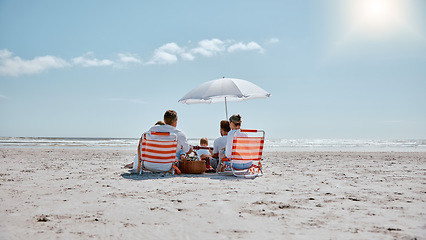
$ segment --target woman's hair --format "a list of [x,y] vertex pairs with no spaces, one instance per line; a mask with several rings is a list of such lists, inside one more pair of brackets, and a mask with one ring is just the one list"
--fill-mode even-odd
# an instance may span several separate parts
[[232,129],[230,129],[230,125],[229,121],[225,120],[222,120],[220,123],[220,128],[227,132],[228,132]]
[[229,119],[230,122],[237,123],[241,123],[241,116],[239,114],[236,114],[232,115]]

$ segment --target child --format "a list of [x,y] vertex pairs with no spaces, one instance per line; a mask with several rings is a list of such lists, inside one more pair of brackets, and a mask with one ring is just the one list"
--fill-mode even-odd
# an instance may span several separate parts
[[[200,149],[196,150],[197,155],[200,161],[201,160],[205,160],[206,162],[206,169],[209,170],[211,169],[210,162],[211,157],[212,159],[212,150],[208,149]],[[203,147],[208,147],[208,139],[206,138],[201,138],[200,141],[200,146]]]

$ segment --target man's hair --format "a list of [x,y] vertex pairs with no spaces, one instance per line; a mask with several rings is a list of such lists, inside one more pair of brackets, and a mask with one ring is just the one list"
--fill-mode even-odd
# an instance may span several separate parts
[[167,110],[164,115],[164,122],[169,125],[172,125],[175,120],[177,119],[177,115],[176,111],[172,110]]
[[201,138],[200,141],[200,145],[203,144],[209,145],[208,144],[208,139],[206,138]]
[[220,123],[220,128],[227,132],[228,132],[232,129],[230,129],[230,125],[229,121],[225,120],[222,120]]

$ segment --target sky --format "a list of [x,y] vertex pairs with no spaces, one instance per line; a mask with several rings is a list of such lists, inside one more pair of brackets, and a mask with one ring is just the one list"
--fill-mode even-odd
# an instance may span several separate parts
[[337,0],[205,1],[149,1],[131,0],[125,1],[91,0],[60,1],[50,0],[32,1],[28,0],[14,1],[0,0],[0,137],[122,137],[137,138],[159,120],[168,108],[178,112],[178,128],[185,132],[188,138],[219,137],[219,122],[226,118],[224,103],[186,105],[178,102],[186,93],[204,82],[225,77],[243,79],[251,82],[271,93],[270,98],[227,103],[229,115],[237,113],[242,116],[242,128],[265,129],[267,138],[308,139],[426,139],[426,0]]

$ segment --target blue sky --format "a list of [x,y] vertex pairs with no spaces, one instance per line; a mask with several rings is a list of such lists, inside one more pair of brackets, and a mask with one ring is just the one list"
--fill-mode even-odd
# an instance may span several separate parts
[[179,99],[193,88],[207,81],[225,77],[244,79],[253,82],[272,94],[270,98],[228,103],[229,114],[238,113],[243,116],[243,127],[265,129],[268,138],[339,138],[372,139],[426,138],[426,0],[392,0],[220,1],[76,1],[0,1],[0,136],[110,137],[137,137],[163,117],[164,110],[175,109],[179,116],[178,126],[191,138],[207,137],[214,138],[219,136],[219,121],[225,118],[224,104],[188,105],[178,103]]

